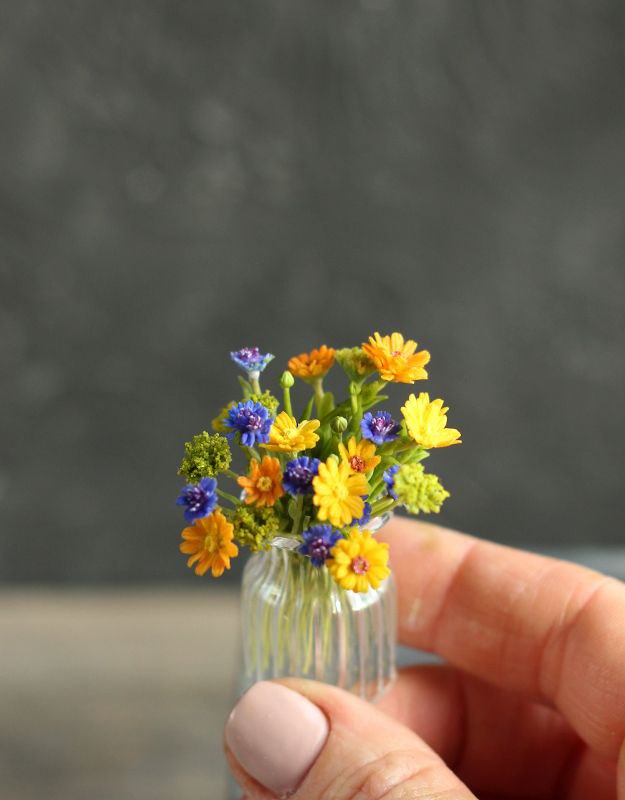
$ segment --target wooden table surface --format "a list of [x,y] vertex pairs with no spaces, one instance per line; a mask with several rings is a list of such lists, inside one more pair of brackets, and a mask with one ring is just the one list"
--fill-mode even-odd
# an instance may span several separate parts
[[7,800],[223,800],[227,778],[221,751],[222,726],[236,694],[238,658],[238,603],[236,591],[163,589],[145,590],[20,590],[0,592],[0,798]]

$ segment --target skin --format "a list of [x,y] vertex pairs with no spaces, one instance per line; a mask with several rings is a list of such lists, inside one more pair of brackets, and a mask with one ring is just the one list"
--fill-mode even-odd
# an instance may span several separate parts
[[[329,718],[330,733],[326,746],[293,797],[309,800],[430,800],[462,800],[478,797],[482,800],[625,800],[625,584],[573,564],[504,547],[428,524],[396,519],[379,535],[390,544],[391,562],[398,586],[400,642],[409,646],[439,654],[446,664],[405,668],[376,708],[337,689],[312,682],[289,679],[285,683],[317,704]],[[267,800],[273,796],[244,773],[231,754],[227,754],[235,776],[251,800]]]

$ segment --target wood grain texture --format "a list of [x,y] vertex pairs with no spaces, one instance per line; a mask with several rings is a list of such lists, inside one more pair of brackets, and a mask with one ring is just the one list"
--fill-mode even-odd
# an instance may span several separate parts
[[131,800],[222,800],[226,790],[226,772],[221,749],[222,726],[235,698],[237,675],[238,604],[233,592],[161,591],[46,592],[7,591],[0,593],[0,794],[4,800]]

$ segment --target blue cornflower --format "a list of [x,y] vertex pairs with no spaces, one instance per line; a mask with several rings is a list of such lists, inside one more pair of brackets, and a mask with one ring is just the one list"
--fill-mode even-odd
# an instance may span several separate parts
[[292,460],[287,463],[283,473],[283,487],[290,493],[295,495],[300,494],[311,494],[313,490],[312,487],[312,480],[317,475],[319,466],[319,459],[306,456],[302,456]]
[[393,419],[389,413],[384,411],[378,411],[374,413],[370,412],[365,413],[361,422],[361,429],[363,437],[368,439],[379,445],[389,442],[397,438],[401,430],[401,425]]
[[258,372],[262,372],[270,361],[275,357],[271,353],[261,354],[258,347],[245,347],[230,353],[231,359],[247,373]]
[[359,519],[355,519],[350,523],[350,527],[357,525],[360,527],[367,525],[371,519],[371,504],[365,500],[364,505],[364,510],[362,515]]
[[320,568],[330,556],[330,551],[335,544],[342,536],[340,531],[336,530],[330,525],[316,525],[303,532],[304,543],[299,547],[299,551],[302,555],[309,556],[313,565]]
[[176,501],[176,505],[186,506],[184,513],[185,519],[191,523],[196,519],[208,516],[214,509],[217,503],[217,481],[209,477],[204,477],[196,484],[190,483],[185,486]]
[[256,442],[265,443],[269,441],[269,432],[274,419],[269,416],[268,409],[259,402],[248,400],[239,403],[230,409],[224,421],[224,427],[231,429],[226,434],[230,439],[239,431],[241,443],[246,446],[253,447]]
[[398,498],[394,488],[395,482],[395,475],[401,467],[398,465],[391,465],[383,474],[383,479],[387,486],[388,493],[393,499],[397,500]]

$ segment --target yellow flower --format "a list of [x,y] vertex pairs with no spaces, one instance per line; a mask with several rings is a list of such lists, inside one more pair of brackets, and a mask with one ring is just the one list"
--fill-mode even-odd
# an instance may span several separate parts
[[329,458],[326,462],[319,465],[318,474],[313,480],[313,487],[314,491],[313,502],[318,508],[317,515],[320,521],[328,520],[336,527],[342,527],[361,517],[364,511],[364,504],[363,497],[369,493],[370,488],[364,475],[360,473],[353,474],[348,464],[344,462],[339,463],[335,458]]
[[412,340],[405,340],[402,334],[395,332],[390,335],[382,336],[377,332],[369,339],[369,343],[362,343],[362,349],[372,360],[384,381],[389,381],[407,383],[412,383],[416,380],[426,379],[428,374],[424,367],[430,360],[430,355],[428,351],[415,352],[418,344]]
[[365,473],[375,468],[381,460],[382,457],[374,455],[376,449],[374,444],[368,440],[364,440],[357,442],[355,437],[351,437],[346,446],[342,443],[339,443],[338,448],[342,461],[346,462],[353,473]]
[[443,399],[436,399],[430,402],[429,394],[422,392],[418,398],[412,393],[405,404],[401,409],[409,433],[414,440],[426,449],[448,446],[461,443],[461,434],[459,430],[451,428],[446,428],[448,408],[443,406]]
[[270,430],[269,442],[260,446],[270,450],[285,452],[296,452],[314,447],[320,437],[314,432],[320,425],[319,420],[303,420],[298,424],[294,417],[283,411],[275,419]]
[[186,563],[190,568],[195,564],[195,574],[202,576],[210,569],[214,578],[222,575],[225,569],[230,569],[230,558],[238,556],[238,547],[233,541],[233,525],[228,522],[221,511],[217,510],[208,516],[196,520],[192,526],[185,528],[182,532],[183,541],[180,545],[180,552],[191,555]]
[[340,539],[331,550],[331,557],[326,564],[335,581],[343,588],[357,592],[367,592],[370,586],[376,590],[390,573],[388,566],[388,544],[376,541],[368,530],[352,530],[347,539]]
[[269,456],[265,456],[260,463],[254,459],[250,462],[250,473],[248,477],[239,477],[237,481],[240,486],[244,488],[246,495],[245,504],[254,504],[259,507],[266,506],[273,506],[278,498],[285,494],[281,482],[280,460]]
[[303,353],[298,356],[291,358],[288,363],[289,372],[303,380],[313,380],[317,378],[322,377],[327,373],[334,363],[335,350],[324,345],[318,349],[314,349],[309,353]]

